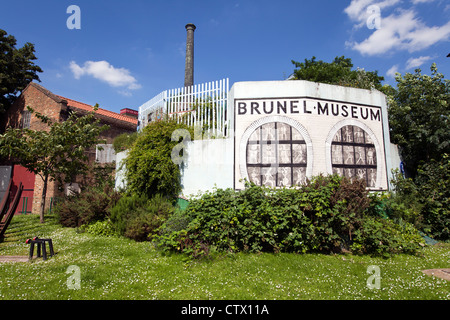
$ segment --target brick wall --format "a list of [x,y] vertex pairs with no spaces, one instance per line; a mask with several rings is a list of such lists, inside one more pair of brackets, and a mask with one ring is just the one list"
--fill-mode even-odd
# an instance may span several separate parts
[[[47,90],[34,83],[27,86],[17,100],[13,104],[2,117],[0,124],[2,129],[5,129],[9,127],[18,128],[22,128],[22,119],[23,111],[27,110],[27,106],[32,107],[35,111],[43,114],[55,121],[60,121],[61,108],[63,107],[63,103],[57,102],[59,99]],[[31,114],[30,129],[35,130],[48,130],[48,126],[42,122],[33,115]]]
[[[22,128],[23,118],[23,113],[28,105],[35,111],[47,116],[54,121],[64,121],[68,116],[67,110],[80,111],[77,109],[73,109],[67,106],[67,102],[38,84],[34,83],[30,83],[14,103],[0,119],[0,132],[3,132],[7,127]],[[99,115],[98,117],[101,121],[101,125],[106,124],[111,127],[102,133],[100,138],[106,140],[106,143],[111,144],[116,136],[125,132],[134,132],[136,128],[133,124],[106,117]],[[32,213],[39,213],[41,202],[43,187],[43,180],[38,174],[35,180]],[[49,181],[46,195],[48,204],[50,198],[63,196],[63,192],[58,190],[57,182]],[[42,122],[32,114],[30,120],[30,129],[35,130],[42,130],[49,131],[48,125]],[[90,163],[95,162],[95,147],[87,151]],[[82,110],[79,114],[85,114]]]
[[[61,113],[61,109],[64,108],[64,104],[60,102],[62,100],[59,99],[50,92],[37,84],[32,83],[25,88],[19,97],[7,111],[2,120],[1,126],[5,129],[9,127],[18,128],[22,128],[23,118],[23,112],[27,110],[27,106],[30,106],[35,111],[47,116],[54,121],[60,121]],[[43,187],[43,181],[39,175],[37,175],[35,181],[33,199],[32,213],[39,213]],[[48,125],[39,120],[33,113],[30,118],[30,129],[35,130],[40,130],[49,131]],[[48,183],[46,197],[48,198],[60,196],[60,193],[55,182],[49,181]]]

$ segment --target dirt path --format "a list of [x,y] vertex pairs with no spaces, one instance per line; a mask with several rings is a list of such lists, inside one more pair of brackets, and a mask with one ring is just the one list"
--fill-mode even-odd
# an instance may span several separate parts
[[27,256],[0,256],[0,263],[5,262],[27,262],[29,261],[29,257]]
[[449,281],[450,281],[450,268],[447,268],[443,269],[431,269],[423,270],[421,271],[427,275],[435,276],[446,280]]

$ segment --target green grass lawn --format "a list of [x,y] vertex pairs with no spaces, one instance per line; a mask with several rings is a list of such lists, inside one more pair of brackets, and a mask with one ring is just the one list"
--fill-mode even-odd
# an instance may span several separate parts
[[[0,244],[0,255],[28,255],[29,247],[24,241],[31,237],[52,238],[56,254],[45,262],[41,258],[28,262],[0,263],[0,299],[190,299],[225,299],[230,300],[289,299],[450,299],[450,281],[422,274],[421,270],[435,268],[450,268],[450,244],[441,244],[424,248],[420,256],[398,255],[388,259],[365,256],[306,254],[240,254],[219,255],[210,260],[188,261],[181,255],[163,255],[148,243],[139,243],[123,238],[95,236],[85,233],[77,233],[75,229],[60,227],[53,216],[47,216],[46,224],[40,224],[38,216],[15,216],[6,234],[6,240]],[[370,289],[366,286],[369,275],[366,268],[372,264],[380,267],[381,280],[379,289]],[[71,289],[67,284],[72,274],[66,272],[72,264],[80,269],[80,289]]]

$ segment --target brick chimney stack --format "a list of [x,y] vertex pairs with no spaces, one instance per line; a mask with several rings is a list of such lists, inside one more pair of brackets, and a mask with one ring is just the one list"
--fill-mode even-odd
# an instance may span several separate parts
[[139,114],[138,111],[132,109],[126,108],[124,108],[120,110],[120,114],[128,117],[137,119]]
[[194,82],[193,77],[194,79],[194,32],[196,28],[197,27],[193,24],[189,23],[185,27],[187,31],[186,51],[185,70],[185,78],[184,85],[185,87],[190,86],[192,86]]

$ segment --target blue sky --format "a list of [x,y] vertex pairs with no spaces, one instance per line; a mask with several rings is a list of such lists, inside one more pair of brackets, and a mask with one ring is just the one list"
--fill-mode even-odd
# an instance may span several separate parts
[[[163,90],[181,87],[184,82],[186,23],[194,23],[197,27],[195,34],[195,62],[194,83],[200,83],[229,77],[230,84],[240,81],[285,80],[294,70],[291,60],[302,61],[313,56],[328,62],[341,55],[352,59],[354,66],[371,71],[376,70],[385,78],[385,82],[394,85],[393,73],[413,72],[418,66],[426,74],[432,62],[436,62],[439,70],[447,79],[450,72],[450,58],[445,58],[450,51],[450,2],[442,0],[367,0],[265,1],[232,0],[186,1],[171,0],[159,1],[129,0],[89,1],[82,0],[8,1],[2,0],[0,7],[0,28],[15,36],[20,47],[26,42],[35,43],[37,63],[44,71],[40,76],[41,84],[54,93],[90,104],[98,103],[102,107],[116,112],[125,107],[136,108]],[[80,29],[67,29],[67,21],[73,13],[66,13],[69,5],[77,5],[81,11]]]

